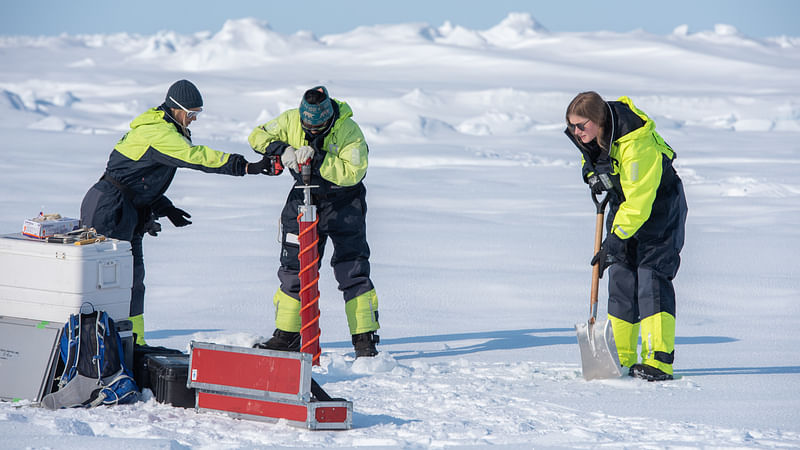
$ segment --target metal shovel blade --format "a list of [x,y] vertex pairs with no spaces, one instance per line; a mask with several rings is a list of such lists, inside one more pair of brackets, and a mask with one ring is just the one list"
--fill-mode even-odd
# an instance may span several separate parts
[[575,325],[581,356],[583,377],[587,380],[616,378],[621,376],[621,370],[610,321],[599,321],[594,324],[587,323],[580,323]]

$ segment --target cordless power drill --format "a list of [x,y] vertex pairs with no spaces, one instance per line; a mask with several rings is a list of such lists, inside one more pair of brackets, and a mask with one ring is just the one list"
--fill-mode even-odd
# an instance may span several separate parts
[[280,175],[284,169],[281,160],[280,156],[269,156],[270,164],[267,170],[267,175],[274,176]]

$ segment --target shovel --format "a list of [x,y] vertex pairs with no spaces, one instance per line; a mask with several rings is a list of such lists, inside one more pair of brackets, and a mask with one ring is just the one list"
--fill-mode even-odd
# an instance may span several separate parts
[[[587,323],[579,323],[575,325],[581,357],[583,377],[587,380],[616,378],[621,376],[621,370],[611,324],[608,320],[597,322],[598,288],[599,283],[600,261],[593,266],[590,299],[590,317]],[[596,225],[594,249],[594,255],[600,250],[603,234],[604,211],[608,201],[608,194],[599,202],[596,194],[592,193],[592,199],[596,207]]]

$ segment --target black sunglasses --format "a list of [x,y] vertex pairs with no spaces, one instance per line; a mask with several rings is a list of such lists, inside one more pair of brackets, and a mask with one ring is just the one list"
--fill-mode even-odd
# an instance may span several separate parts
[[591,119],[587,119],[585,122],[577,124],[569,123],[569,121],[567,126],[569,130],[573,133],[575,132],[575,128],[579,129],[581,131],[585,131],[585,126],[590,120]]

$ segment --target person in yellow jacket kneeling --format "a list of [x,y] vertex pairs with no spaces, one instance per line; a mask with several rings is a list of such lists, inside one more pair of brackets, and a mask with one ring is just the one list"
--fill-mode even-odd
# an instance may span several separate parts
[[[303,186],[300,165],[309,164],[311,168],[311,185],[320,186],[312,191],[313,203],[317,206],[319,243],[318,250],[321,259],[328,237],[333,243],[332,267],[345,302],[345,310],[356,357],[371,357],[377,355],[378,300],[375,288],[370,278],[370,252],[366,237],[366,189],[363,182],[368,166],[368,147],[361,130],[353,119],[353,112],[347,103],[330,98],[325,86],[318,86],[305,91],[298,108],[287,110],[274,119],[254,129],[247,140],[256,152],[269,156],[279,156],[283,164],[295,178],[295,186]],[[282,244],[278,274],[280,285],[273,298],[276,328],[268,342],[256,343],[256,347],[278,350],[299,351],[301,343],[300,330],[300,299],[298,223],[298,207],[303,204],[303,190],[291,188],[281,215],[282,233]]]
[[[582,154],[582,176],[594,194],[607,192],[610,208],[606,224],[607,236],[591,264],[599,263],[601,276],[608,269],[609,315],[621,364],[629,368],[629,375],[651,381],[668,380],[673,378],[676,302],[672,280],[676,276],[680,262],[680,252],[684,244],[685,224],[688,209],[682,183],[672,165],[676,153],[655,130],[655,123],[627,97],[608,102],[595,92],[585,92],[576,96],[566,110],[567,128],[564,132]],[[636,353],[640,332],[642,340],[641,363]]]

